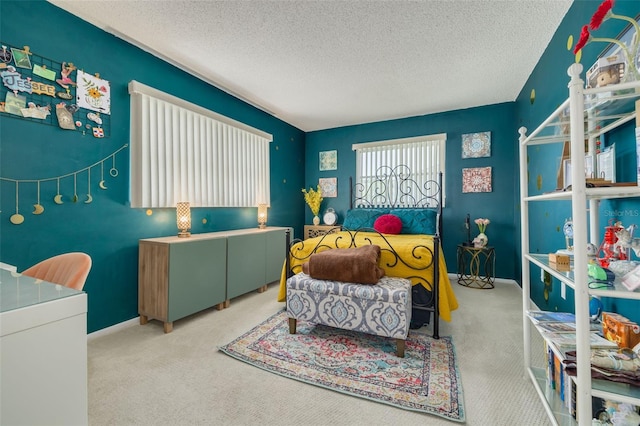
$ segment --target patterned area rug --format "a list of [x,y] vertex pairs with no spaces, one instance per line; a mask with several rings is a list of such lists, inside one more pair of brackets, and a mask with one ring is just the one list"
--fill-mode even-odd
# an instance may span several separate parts
[[227,345],[220,348],[222,352],[252,365],[283,376],[348,394],[410,410],[440,416],[450,420],[465,422],[465,417],[461,381],[455,358],[455,350],[450,337],[432,338],[424,332],[412,330],[406,343],[405,358],[395,357],[395,339],[386,338],[298,321],[297,334],[289,335],[287,312],[281,311]]

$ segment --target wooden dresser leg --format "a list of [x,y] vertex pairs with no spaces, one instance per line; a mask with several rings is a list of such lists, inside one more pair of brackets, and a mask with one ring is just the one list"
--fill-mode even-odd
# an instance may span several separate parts
[[148,323],[148,316],[144,315],[140,315],[139,319],[140,323],[140,325],[144,325]]
[[290,334],[296,334],[296,332],[297,320],[294,318],[289,318],[289,330]]
[[404,358],[405,348],[405,340],[403,339],[396,339],[397,347],[397,356],[401,358]]
[[164,331],[165,333],[169,333],[172,332],[173,324],[172,322],[164,322]]
[[224,308],[228,308],[230,305],[230,300],[226,300],[224,303]]

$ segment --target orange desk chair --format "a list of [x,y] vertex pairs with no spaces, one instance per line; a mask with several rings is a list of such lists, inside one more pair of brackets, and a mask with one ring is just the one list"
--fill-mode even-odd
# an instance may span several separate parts
[[90,256],[84,253],[78,252],[72,252],[55,256],[44,260],[23,271],[21,274],[78,290],[82,290],[92,265],[92,261]]

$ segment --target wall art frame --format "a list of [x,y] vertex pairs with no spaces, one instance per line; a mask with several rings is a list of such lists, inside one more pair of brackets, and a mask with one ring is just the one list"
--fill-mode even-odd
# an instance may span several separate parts
[[337,189],[337,177],[331,178],[319,178],[319,185],[322,192],[322,198],[335,198],[338,196]]
[[462,193],[475,193],[492,192],[492,167],[471,168],[462,168]]
[[337,150],[331,150],[327,151],[319,151],[319,170],[324,171],[337,170]]
[[485,131],[483,132],[479,132],[464,134],[462,136],[462,159],[489,157],[491,156],[491,131]]

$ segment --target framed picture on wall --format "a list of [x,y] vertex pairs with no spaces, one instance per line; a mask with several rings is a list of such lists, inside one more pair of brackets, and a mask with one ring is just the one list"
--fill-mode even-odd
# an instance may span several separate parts
[[333,198],[337,197],[337,178],[319,178],[319,185],[321,189],[323,198]]
[[491,131],[486,131],[484,132],[480,132],[465,134],[462,135],[462,158],[474,158],[491,157]]
[[337,150],[331,150],[329,151],[321,151],[319,154],[319,171],[337,170]]
[[464,168],[462,171],[462,192],[467,193],[492,192],[492,167],[482,167],[480,168]]

